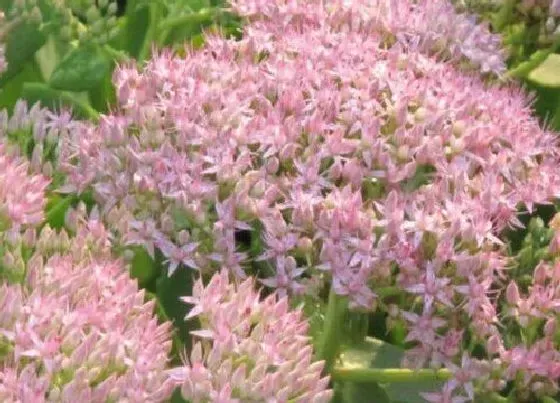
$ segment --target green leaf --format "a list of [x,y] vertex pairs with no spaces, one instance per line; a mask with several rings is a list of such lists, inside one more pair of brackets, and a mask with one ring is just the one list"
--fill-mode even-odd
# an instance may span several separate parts
[[148,28],[144,37],[142,46],[138,54],[138,60],[141,61],[149,59],[153,47],[156,43],[158,35],[160,28],[160,21],[162,16],[163,10],[161,5],[156,2],[152,2],[149,6],[149,17]]
[[137,279],[141,287],[145,287],[149,283],[159,274],[158,266],[154,260],[150,256],[144,248],[140,247],[135,247],[131,248],[134,254],[131,265],[131,276]]
[[126,7],[126,23],[123,32],[125,32],[124,45],[124,49],[134,58],[138,58],[139,55],[143,47],[146,35],[150,22],[150,9],[138,0],[128,0]]
[[46,41],[45,35],[39,31],[38,26],[35,24],[25,22],[21,22],[15,24],[9,31],[6,37],[6,44],[5,53],[8,64],[8,70],[3,73],[0,77],[0,86],[2,86],[9,80],[23,70],[24,66],[31,60],[36,52],[43,46]]
[[540,85],[548,87],[560,87],[560,54],[549,54],[545,60],[537,67],[529,73],[528,78],[532,81]]
[[173,395],[171,396],[170,403],[184,403],[189,402],[183,398],[181,394],[180,388],[176,388],[174,391]]
[[[357,346],[344,351],[341,357],[342,363],[342,367],[349,368],[372,368],[379,369],[400,368],[404,350],[380,340],[368,337],[365,342]],[[391,383],[381,384],[392,402],[415,403],[424,403],[425,401],[420,395],[421,392],[430,392],[439,390],[443,385],[443,381],[429,380],[414,380],[412,381],[402,381]]]
[[191,337],[189,332],[195,328],[196,322],[192,321],[187,322],[183,319],[192,307],[180,300],[180,297],[192,295],[193,280],[194,272],[184,267],[179,267],[170,278],[164,269],[156,284],[156,292],[158,300],[163,307],[167,316],[174,324],[175,329],[179,337],[188,349],[191,345]]
[[7,81],[5,85],[0,90],[0,109],[7,108],[11,115],[13,108],[16,103],[22,96],[22,91],[24,83],[42,81],[41,73],[37,65],[33,60],[29,63],[25,64],[24,69],[11,79]]
[[89,44],[77,48],[69,52],[52,73],[49,83],[52,88],[71,91],[87,91],[100,85],[105,77],[110,71],[110,61],[97,45],[93,44]]
[[65,217],[66,213],[72,204],[77,200],[75,196],[68,196],[62,197],[56,194],[54,194],[50,199],[47,206],[47,211],[46,215],[47,221],[51,228],[55,228],[58,229],[63,227],[65,222]]
[[76,94],[55,90],[44,84],[40,83],[24,83],[22,91],[22,96],[31,104],[39,101],[45,107],[53,109],[57,109],[63,106],[70,107],[72,110],[75,116],[96,121],[99,119],[99,113],[88,104],[77,98]]
[[300,307],[303,311],[309,325],[309,329],[308,334],[311,338],[314,345],[315,350],[319,347],[318,343],[320,339],[321,332],[324,326],[326,310],[326,305],[324,301],[317,296],[309,294],[303,295],[295,295],[290,298],[290,303],[293,309]]

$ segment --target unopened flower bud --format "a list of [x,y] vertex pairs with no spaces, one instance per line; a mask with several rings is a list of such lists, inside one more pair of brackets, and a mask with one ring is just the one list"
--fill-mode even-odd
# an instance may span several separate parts
[[489,354],[498,354],[503,350],[503,346],[501,341],[499,337],[496,335],[492,335],[488,340],[488,342],[486,348]]
[[557,231],[560,231],[560,213],[556,213],[549,223],[549,227]]
[[108,14],[112,16],[116,15],[118,8],[118,6],[116,2],[111,2],[111,4],[109,4],[107,11]]
[[464,150],[465,144],[464,146],[464,141],[462,138],[452,137],[450,139],[450,146],[453,153],[460,153]]
[[408,160],[409,154],[409,150],[410,150],[408,145],[405,144],[400,146],[399,147],[397,151],[397,159],[400,161],[404,161]]
[[464,133],[466,128],[466,124],[465,121],[461,120],[460,120],[453,123],[452,130],[453,135],[457,137],[461,137]]
[[87,23],[92,24],[98,20],[101,16],[99,10],[96,6],[93,5],[87,10],[86,15]]
[[508,303],[512,305],[516,305],[520,302],[520,297],[519,290],[517,285],[513,280],[508,286],[506,290],[506,298]]
[[36,7],[33,7],[29,15],[29,22],[36,24],[40,24],[41,23],[43,19],[41,11],[39,8],[40,7],[34,6]]
[[391,317],[396,318],[399,314],[400,311],[399,307],[395,304],[389,304],[387,310],[388,315]]
[[126,249],[123,253],[123,259],[127,262],[131,262],[134,258],[135,254],[133,250],[131,249]]
[[276,173],[277,173],[280,164],[278,158],[274,157],[270,157],[272,158],[267,159],[266,163],[266,167],[267,173],[272,175]]
[[191,237],[189,232],[185,230],[183,230],[178,233],[177,238],[178,242],[182,245],[186,244],[190,241]]
[[297,245],[298,250],[306,254],[311,252],[313,247],[313,243],[311,239],[308,237],[303,237],[298,240]]
[[51,177],[54,173],[54,168],[51,162],[49,161],[48,161],[44,163],[41,171],[43,175],[47,177]]
[[415,111],[414,115],[414,119],[416,123],[424,123],[425,119],[426,120],[427,115],[427,111],[424,107],[420,107]]
[[548,319],[544,326],[544,335],[550,338],[554,337],[555,334],[557,329],[557,325],[556,318],[552,318]]
[[548,17],[545,26],[547,32],[550,33],[554,32],[556,25],[555,21],[553,17]]

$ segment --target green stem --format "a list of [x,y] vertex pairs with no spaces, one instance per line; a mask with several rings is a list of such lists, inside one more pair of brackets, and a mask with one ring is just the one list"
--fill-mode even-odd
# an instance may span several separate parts
[[170,30],[174,28],[183,26],[189,24],[199,24],[211,21],[222,13],[222,10],[218,8],[209,8],[203,9],[195,13],[191,13],[176,17],[167,19],[159,25],[160,30]]
[[500,395],[496,393],[494,393],[489,396],[487,401],[490,403],[507,403],[511,401],[507,398]]
[[444,381],[452,378],[452,373],[446,369],[435,370],[427,369],[414,370],[394,368],[388,369],[366,368],[351,368],[335,367],[331,372],[331,377],[333,381],[338,381],[360,383],[397,383],[421,381]]
[[161,29],[159,22],[162,16],[162,12],[160,4],[154,1],[149,6],[149,27],[146,33],[141,50],[140,51],[138,59],[141,61],[148,59],[151,53],[152,47],[155,43],[157,36],[158,30]]
[[374,290],[375,294],[380,298],[384,298],[387,297],[400,295],[402,293],[402,289],[398,287],[394,286],[388,286],[386,287],[382,287],[378,289]]
[[494,26],[497,31],[501,31],[505,26],[510,19],[513,13],[516,4],[516,0],[506,0],[497,14],[494,22]]
[[127,54],[126,52],[115,49],[109,45],[104,45],[103,48],[107,55],[111,57],[115,62],[120,63],[124,63],[130,61],[130,59]]
[[347,309],[347,298],[336,294],[333,287],[331,286],[328,302],[327,311],[322,334],[319,343],[318,354],[319,358],[325,361],[325,371],[330,372],[338,355],[341,342],[341,338],[342,322]]

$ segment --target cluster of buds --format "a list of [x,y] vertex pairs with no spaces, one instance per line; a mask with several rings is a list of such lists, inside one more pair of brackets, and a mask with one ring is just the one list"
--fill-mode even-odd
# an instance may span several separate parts
[[78,39],[83,42],[93,42],[103,44],[114,38],[118,34],[117,13],[118,6],[116,0],[85,1],[65,0],[41,3],[36,0],[16,0],[8,11],[10,19],[30,22],[41,27],[47,27],[44,23],[44,16],[48,16],[48,32],[55,35],[64,42]]
[[25,157],[29,160],[29,171],[38,174],[42,174],[54,181],[53,186],[57,186],[61,178],[55,174],[54,165],[58,158],[59,137],[65,136],[67,132],[77,129],[82,123],[73,120],[70,111],[64,110],[54,113],[36,103],[30,108],[24,100],[17,100],[11,115],[5,110],[0,111],[0,137],[3,141],[4,146],[10,155]]
[[169,323],[159,324],[154,314],[154,301],[145,302],[145,294],[130,277],[122,262],[111,258],[110,236],[94,214],[85,220],[85,205],[69,212],[69,222],[73,228],[71,235],[64,230],[57,233],[46,225],[36,239],[27,240],[27,246],[33,253],[23,261],[25,268],[24,281],[4,283],[0,288],[0,400],[8,402],[25,401],[90,401],[125,400],[137,402],[161,401],[169,397],[174,387],[166,372],[171,344]]
[[306,335],[308,326],[300,310],[290,311],[287,299],[273,294],[261,300],[253,279],[248,279],[238,285],[229,280],[228,270],[224,269],[213,276],[206,288],[200,280],[195,283],[192,296],[182,298],[185,302],[194,305],[186,319],[197,317],[203,329],[191,333],[202,341],[196,342],[184,367],[171,370],[172,378],[180,383],[182,396],[193,403],[212,402],[285,401],[327,403],[332,399],[332,390],[328,389],[329,377],[322,377],[323,361],[312,362],[313,350]]
[[7,402],[26,401],[120,401],[124,399],[135,402],[161,401],[170,396],[174,385],[166,374],[167,358],[171,345],[169,323],[160,325],[153,314],[154,302],[145,302],[145,295],[130,278],[122,262],[108,259],[108,235],[98,221],[91,219],[79,225],[77,234],[72,239],[65,233],[55,234],[49,229],[44,229],[38,239],[35,252],[26,263],[26,278],[22,284],[5,284],[0,287],[0,346],[0,400]]
[[[103,44],[111,40],[117,36],[119,32],[116,15],[118,7],[116,0],[101,0],[94,3],[87,1],[90,4],[72,8],[74,12],[86,18],[87,26],[80,26],[78,29],[78,36],[80,41],[86,43],[92,42],[96,43]],[[85,3],[83,2],[75,2],[70,1],[70,3]]]

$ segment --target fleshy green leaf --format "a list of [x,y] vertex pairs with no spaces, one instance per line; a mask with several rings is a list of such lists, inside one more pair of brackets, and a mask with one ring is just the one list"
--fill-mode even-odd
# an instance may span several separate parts
[[7,108],[11,115],[14,106],[21,97],[23,86],[25,82],[42,81],[41,73],[38,67],[33,60],[25,65],[23,70],[7,82],[0,90],[0,109]]
[[0,87],[10,79],[22,71],[27,62],[31,61],[35,53],[43,46],[46,41],[45,35],[39,31],[38,26],[35,24],[24,22],[20,22],[12,27],[6,37],[6,47],[5,52],[8,65],[8,70],[4,72],[0,78]]
[[132,250],[134,254],[131,265],[131,277],[138,279],[140,286],[144,287],[156,277],[159,273],[158,267],[154,261],[146,251],[143,247],[133,247]]
[[97,45],[92,44],[85,46],[81,46],[69,52],[52,73],[49,83],[51,87],[56,89],[80,92],[81,91],[87,91],[100,85],[110,70],[110,61]]
[[56,194],[51,197],[47,206],[47,211],[46,215],[47,221],[50,227],[58,229],[64,227],[65,217],[66,213],[70,207],[77,199],[73,196],[66,196],[62,197]]
[[124,49],[133,57],[137,59],[143,47],[150,21],[150,8],[138,0],[128,0],[126,7],[126,23],[123,32],[125,32],[124,45]]
[[528,78],[532,81],[540,85],[548,87],[560,87],[560,54],[549,54],[545,60],[537,67],[529,73]]
[[44,106],[53,109],[58,109],[62,106],[70,107],[73,111],[74,115],[81,118],[90,119],[95,121],[99,119],[99,113],[88,104],[77,98],[75,94],[73,94],[53,89],[42,83],[25,83],[22,90],[22,96],[31,104],[39,101]]
[[189,333],[197,324],[195,320],[187,322],[183,319],[192,307],[188,305],[180,300],[180,297],[192,295],[193,277],[195,272],[183,267],[179,267],[172,276],[169,277],[165,269],[157,280],[156,289],[156,293],[158,300],[164,309],[167,316],[173,323],[178,336],[189,350],[191,343],[191,337]]

